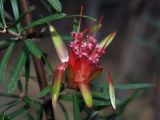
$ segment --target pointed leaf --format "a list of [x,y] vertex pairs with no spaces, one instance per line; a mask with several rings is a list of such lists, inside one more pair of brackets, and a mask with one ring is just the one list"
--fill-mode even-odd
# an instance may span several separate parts
[[20,76],[22,72],[22,70],[24,66],[28,55],[28,51],[27,50],[23,48],[21,51],[21,52],[16,61],[14,65],[13,66],[13,67],[9,76],[7,87],[7,91],[10,93],[14,90],[17,84],[19,79],[20,79]]
[[37,47],[36,43],[35,43],[30,39],[28,39],[24,41],[24,43],[28,50],[29,52],[30,50],[31,54],[33,54],[35,57],[40,59],[41,58],[43,54],[41,50]]
[[11,98],[18,99],[21,98],[17,95],[5,93],[0,93],[0,97],[6,97]]
[[5,72],[6,67],[9,60],[12,52],[16,44],[15,42],[11,42],[6,51],[0,62],[0,82],[2,82],[4,80]]
[[6,25],[5,18],[5,14],[4,10],[5,12],[4,7],[4,0],[0,0],[0,17],[3,24],[3,27],[6,28],[7,26]]
[[[17,0],[11,0],[11,3],[14,16],[15,20],[18,20],[19,16],[19,9],[18,5]],[[17,29],[19,33],[20,31],[20,24],[17,24]]]
[[154,85],[149,83],[132,83],[128,84],[119,84],[115,85],[115,88],[120,90],[124,90],[137,89],[143,89],[147,88],[154,87]]
[[2,48],[9,45],[10,42],[6,40],[1,40],[0,43],[0,48]]
[[73,101],[73,108],[74,116],[74,120],[81,120],[81,116],[79,106],[79,102],[75,92],[74,92],[72,97]]
[[73,24],[73,30],[75,33],[78,29],[78,20],[75,18],[74,17]]
[[66,15],[63,13],[59,14],[56,14],[44,17],[34,21],[30,23],[24,28],[23,28],[22,32],[23,32],[29,29],[30,28],[37,26],[42,24],[51,22],[51,21],[60,19],[64,17]]
[[26,60],[25,67],[25,93],[27,96],[28,90],[28,86],[30,75],[30,63],[29,54]]
[[8,117],[13,119],[20,115],[22,115],[22,113],[27,112],[27,110],[31,107],[27,105],[25,105],[21,107],[17,110],[9,114]]
[[59,0],[48,0],[48,1],[52,6],[53,8],[59,12],[61,12],[62,8],[62,6]]
[[53,89],[51,85],[49,86],[48,86],[41,90],[39,94],[39,97],[43,97],[52,92]]

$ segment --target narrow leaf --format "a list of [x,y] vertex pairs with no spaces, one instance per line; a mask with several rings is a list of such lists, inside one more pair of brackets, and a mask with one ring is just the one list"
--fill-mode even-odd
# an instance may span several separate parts
[[51,22],[51,21],[60,19],[64,17],[66,15],[63,13],[59,14],[56,14],[44,17],[34,21],[28,24],[22,31],[22,32],[28,29],[42,24]]
[[49,86],[48,86],[41,90],[39,94],[39,97],[43,97],[50,93],[51,93],[52,89],[53,89],[51,85]]
[[17,95],[5,93],[0,93],[0,97],[6,97],[11,98],[18,99],[21,98]]
[[4,79],[6,67],[12,52],[16,44],[15,42],[11,42],[6,51],[0,62],[0,81],[1,83]]
[[0,17],[3,24],[3,27],[6,28],[5,18],[4,5],[4,0],[0,0]]
[[5,40],[1,40],[0,43],[0,48],[2,48],[9,45],[9,41]]
[[119,84],[115,85],[115,88],[120,90],[124,90],[137,89],[143,89],[147,88],[154,87],[154,85],[149,83],[132,83],[128,84]]
[[41,50],[37,47],[36,43],[35,43],[30,39],[24,41],[26,48],[27,46],[28,51],[32,52],[30,53],[32,54],[36,57],[40,59],[41,58],[43,54]]
[[6,103],[2,104],[0,104],[0,109],[2,109],[4,107],[9,106],[15,103],[16,101],[17,103],[17,100],[13,100]]
[[94,18],[89,16],[83,15],[66,15],[65,18],[73,18],[77,17],[86,18],[88,19],[96,22],[97,20]]
[[12,113],[9,114],[8,117],[13,119],[20,115],[22,115],[22,113],[27,112],[27,110],[31,107],[27,105],[25,105],[21,107],[17,110]]
[[74,120],[81,120],[81,116],[80,112],[78,99],[75,92],[74,92],[72,97],[73,101],[73,108],[74,116]]
[[23,68],[25,64],[27,56],[28,56],[28,52],[24,47],[21,51],[21,52],[16,61],[14,65],[13,66],[13,67],[9,76],[7,87],[7,91],[10,93],[14,90],[18,82],[18,81],[20,78],[22,71]]
[[26,60],[25,67],[25,92],[27,96],[28,90],[28,86],[30,75],[30,63],[29,54]]
[[[11,0],[11,3],[14,16],[15,20],[18,20],[19,16],[19,10],[17,0]],[[19,33],[20,31],[20,24],[17,24],[17,29]]]
[[78,29],[78,20],[75,18],[74,17],[73,24],[73,30],[75,33]]
[[56,11],[61,12],[62,8],[62,6],[59,0],[48,0],[48,1]]

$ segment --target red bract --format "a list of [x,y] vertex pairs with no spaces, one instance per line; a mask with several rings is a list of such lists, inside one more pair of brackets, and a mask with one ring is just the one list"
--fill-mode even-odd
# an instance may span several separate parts
[[[69,86],[74,89],[79,89],[81,92],[85,102],[88,107],[92,107],[93,103],[92,98],[92,94],[90,90],[90,82],[100,74],[104,68],[100,67],[99,66],[99,61],[102,56],[105,55],[105,50],[107,46],[108,46],[115,36],[116,33],[114,32],[108,35],[102,42],[98,43],[97,44],[97,40],[93,37],[96,35],[90,36],[92,35],[87,35],[87,31],[81,32],[72,32],[71,35],[73,39],[73,41],[69,43],[70,53],[68,54],[67,50],[62,40],[58,34],[53,26],[50,26],[50,29],[53,40],[54,43],[58,54],[62,62],[56,69],[55,72],[53,89],[52,96],[53,105],[55,108],[55,104],[58,98],[60,90],[60,85],[64,75],[64,72],[67,68],[66,78],[69,82]],[[112,78],[108,70],[106,69],[109,79],[109,93],[111,101],[113,107],[116,108],[115,103],[115,97],[114,90],[112,82]]]

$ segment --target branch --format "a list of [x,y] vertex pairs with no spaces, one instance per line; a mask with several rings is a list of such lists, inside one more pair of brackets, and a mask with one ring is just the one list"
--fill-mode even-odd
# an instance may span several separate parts
[[[46,87],[48,86],[47,81],[47,79],[45,73],[44,65],[41,59],[38,59],[33,56],[33,60],[36,72],[39,85],[40,89],[41,90]],[[46,116],[46,119],[49,120],[53,120],[55,119],[54,116],[53,112],[51,98],[50,100],[48,96],[46,96],[41,99],[43,99],[43,103]],[[28,5],[28,0],[20,0],[21,7],[22,11],[27,11],[28,7],[29,3]],[[32,20],[32,16],[31,14],[27,14],[24,21],[26,25],[27,24],[30,23]],[[27,32],[27,34],[31,34],[35,32],[35,30],[33,29],[29,29]]]

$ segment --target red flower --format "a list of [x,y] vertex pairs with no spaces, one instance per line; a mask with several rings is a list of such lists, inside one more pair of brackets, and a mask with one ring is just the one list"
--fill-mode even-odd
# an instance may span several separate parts
[[[92,101],[92,96],[89,85],[91,81],[101,73],[104,68],[100,67],[99,66],[99,61],[101,57],[105,54],[105,50],[106,48],[113,39],[114,38],[116,33],[114,32],[107,36],[103,41],[98,44],[96,39],[94,38],[94,34],[93,36],[89,35],[86,35],[86,31],[82,32],[72,32],[71,35],[73,39],[73,41],[69,43],[70,53],[68,54],[67,50],[65,46],[65,45],[53,26],[50,26],[51,35],[53,39],[52,39],[56,48],[58,54],[62,62],[63,63],[59,64],[55,71],[55,73],[52,97],[53,105],[55,107],[56,102],[58,98],[60,90],[60,85],[64,75],[64,71],[67,69],[66,79],[68,80],[69,84],[70,87],[74,89],[79,89],[81,92],[86,104],[88,107],[92,107],[93,102]],[[115,97],[114,90],[112,82],[112,78],[108,70],[105,71],[108,73],[109,79],[109,91],[111,102],[113,107],[116,108],[115,103]]]

